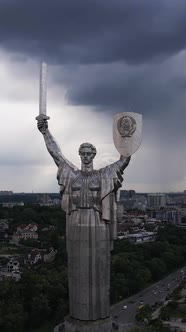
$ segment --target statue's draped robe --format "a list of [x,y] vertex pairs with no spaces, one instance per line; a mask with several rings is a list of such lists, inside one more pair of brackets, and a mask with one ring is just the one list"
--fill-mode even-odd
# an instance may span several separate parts
[[121,185],[122,179],[122,162],[120,161],[99,170],[90,172],[85,172],[75,169],[71,164],[64,160],[59,166],[57,178],[62,196],[62,208],[66,213],[66,235],[68,263],[69,296],[70,316],[77,319],[84,320],[93,320],[110,317],[110,252],[112,249],[113,241],[116,237],[116,191]]

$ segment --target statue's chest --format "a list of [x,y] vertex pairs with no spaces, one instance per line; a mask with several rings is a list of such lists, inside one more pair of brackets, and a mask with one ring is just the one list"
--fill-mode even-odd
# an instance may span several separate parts
[[100,177],[98,172],[94,173],[89,175],[90,174],[79,174],[72,182],[71,186],[73,203],[81,207],[89,207],[100,202],[100,191],[101,187],[100,182]]

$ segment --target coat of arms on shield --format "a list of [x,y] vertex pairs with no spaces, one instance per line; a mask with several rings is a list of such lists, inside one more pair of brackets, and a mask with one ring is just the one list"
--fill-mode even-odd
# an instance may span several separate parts
[[130,112],[121,112],[123,113],[118,113],[114,115],[113,122],[113,138],[114,144],[119,153],[124,156],[127,157],[135,153],[139,147],[141,143],[142,139],[142,115],[138,113]]

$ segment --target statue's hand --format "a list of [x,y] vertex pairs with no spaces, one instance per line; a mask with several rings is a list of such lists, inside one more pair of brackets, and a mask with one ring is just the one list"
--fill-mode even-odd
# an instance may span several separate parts
[[45,134],[47,129],[48,129],[48,121],[45,119],[38,119],[37,128],[38,126],[39,131],[43,134]]

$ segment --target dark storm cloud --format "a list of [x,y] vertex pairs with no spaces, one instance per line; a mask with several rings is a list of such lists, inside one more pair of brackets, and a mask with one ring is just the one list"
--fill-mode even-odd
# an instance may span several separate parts
[[115,107],[118,111],[122,111],[124,108],[129,109],[133,108],[138,110],[143,113],[148,113],[148,110],[154,110],[156,114],[160,114],[163,108],[172,107],[178,100],[186,88],[186,78],[178,76],[170,71],[171,67],[175,66],[174,61],[168,61],[161,64],[151,65],[145,65],[136,67],[126,66],[120,63],[109,65],[79,66],[75,68],[69,66],[55,73],[55,78],[67,88],[67,99],[71,99],[71,103],[89,105],[98,107],[103,104],[108,110],[112,110]]
[[120,61],[124,61],[134,63],[149,61],[153,59],[159,59],[168,55],[173,54],[185,48],[186,42],[186,21],[185,17],[186,7],[186,2],[183,0],[124,0],[53,0],[37,0],[27,1],[23,0],[5,1],[0,0],[0,39],[1,45],[12,50],[44,58],[48,61],[55,63],[100,63]]
[[[5,1],[0,0],[0,45],[13,52],[18,52],[17,61],[24,62],[24,55],[46,60],[50,64],[57,65],[57,70],[50,69],[51,77],[65,89],[68,102],[75,105],[85,105],[95,107],[96,111],[105,111],[111,114],[118,111],[129,110],[142,113],[146,119],[150,118],[157,121],[156,125],[160,138],[167,133],[173,139],[174,135],[170,135],[176,128],[177,138],[184,134],[186,95],[185,96],[186,80],[183,74],[186,53],[182,52],[184,56],[179,56],[179,52],[185,50],[186,40],[186,0],[180,0],[84,0],[37,0],[27,1],[23,0]],[[169,126],[166,125],[168,120]]]
[[[76,105],[90,105],[98,110],[103,110],[111,113],[125,111],[133,111],[141,113],[148,119],[156,120],[159,119],[159,126],[163,133],[171,131],[177,126],[180,132],[185,132],[185,127],[183,119],[185,119],[186,92],[186,77],[183,70],[186,52],[181,53],[161,63],[133,66],[131,66],[121,63],[94,65],[80,65],[75,67],[70,65],[57,70],[53,73],[56,80],[63,84],[66,89],[66,98],[69,103]],[[168,120],[169,126],[165,126]]]

